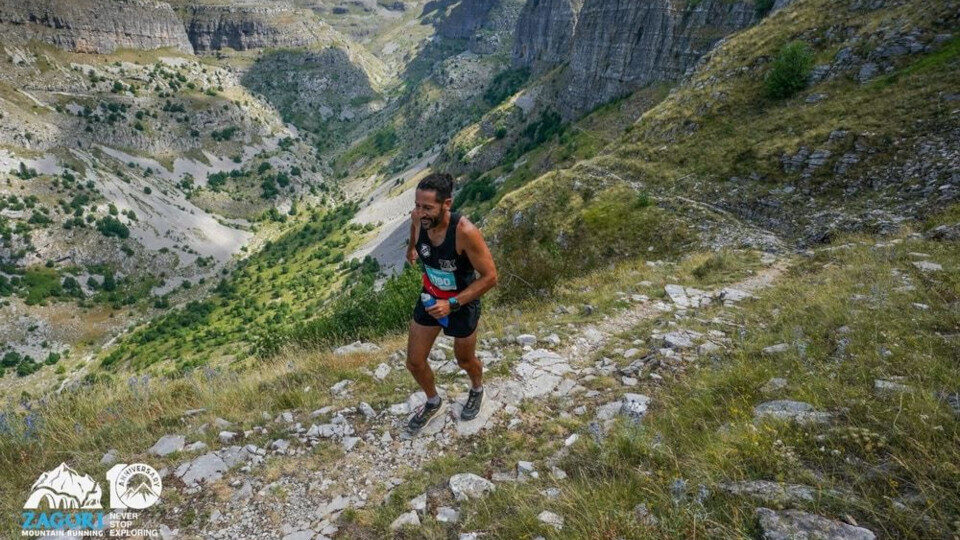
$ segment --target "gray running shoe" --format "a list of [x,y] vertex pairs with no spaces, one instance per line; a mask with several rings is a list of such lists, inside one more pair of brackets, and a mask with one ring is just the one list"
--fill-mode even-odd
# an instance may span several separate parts
[[472,420],[479,414],[481,407],[484,393],[483,389],[475,392],[472,388],[469,392],[468,398],[462,410],[461,415],[461,420]]
[[443,403],[441,399],[437,404],[432,405],[428,402],[421,406],[411,418],[408,423],[407,430],[412,434],[417,432],[429,423],[441,410]]

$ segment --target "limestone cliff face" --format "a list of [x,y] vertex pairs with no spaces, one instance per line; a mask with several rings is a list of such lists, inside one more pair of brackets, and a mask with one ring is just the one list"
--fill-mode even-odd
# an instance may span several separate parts
[[587,0],[579,14],[570,61],[570,81],[563,97],[563,109],[567,112],[581,112],[650,83],[676,80],[723,37],[752,24],[755,18],[755,7],[753,1],[702,0],[696,3],[673,0]]
[[284,5],[256,6],[249,5],[188,5],[183,8],[187,34],[196,52],[217,50],[227,47],[237,50],[276,47],[302,47],[329,44],[336,33],[330,26],[316,18],[311,12]]
[[525,0],[462,0],[450,7],[447,15],[439,20],[437,27],[438,35],[448,39],[468,40],[468,49],[477,54],[492,54],[499,51],[509,54],[518,19]]
[[534,74],[539,74],[569,60],[579,12],[583,4],[583,0],[529,0],[524,6],[518,22],[513,57],[514,65],[529,67]]
[[5,40],[39,40],[70,51],[103,54],[112,52],[119,48],[150,49],[170,47],[189,53],[193,51],[181,21],[168,3],[149,0],[0,0],[0,28]]
[[454,39],[469,39],[483,24],[492,8],[498,4],[500,0],[463,0],[450,9],[449,15],[438,25],[438,33],[445,38]]
[[602,103],[651,83],[676,80],[724,36],[753,24],[757,15],[753,0],[550,0],[528,0],[518,23],[513,59],[515,65],[528,66],[537,74],[565,62],[569,65],[558,106],[566,117],[574,117]]

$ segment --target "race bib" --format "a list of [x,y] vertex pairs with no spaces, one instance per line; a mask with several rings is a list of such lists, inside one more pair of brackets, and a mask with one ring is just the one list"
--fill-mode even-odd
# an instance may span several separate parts
[[452,272],[441,270],[425,265],[424,266],[427,276],[431,283],[440,290],[449,291],[456,290],[456,278]]

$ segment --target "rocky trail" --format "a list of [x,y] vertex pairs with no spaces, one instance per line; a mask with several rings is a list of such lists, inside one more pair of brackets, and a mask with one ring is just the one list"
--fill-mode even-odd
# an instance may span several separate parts
[[[167,489],[177,489],[185,496],[178,505],[164,505],[164,514],[152,516],[166,537],[311,539],[337,536],[337,518],[343,510],[378,504],[403,482],[402,477],[485,431],[505,424],[507,429],[524,429],[525,419],[518,406],[525,400],[554,398],[560,403],[561,415],[593,416],[585,434],[573,433],[546,463],[520,461],[514,470],[496,472],[488,479],[467,473],[452,476],[445,496],[424,494],[409,503],[409,511],[399,516],[393,526],[417,525],[428,510],[439,521],[455,521],[459,518],[458,502],[496,489],[496,483],[523,481],[548,473],[555,482],[567,477],[556,465],[568,447],[583,435],[601,437],[619,415],[639,421],[646,413],[650,397],[629,391],[644,378],[658,384],[663,370],[683,370],[683,364],[722,347],[731,340],[716,330],[707,335],[681,329],[690,309],[718,302],[727,307],[774,283],[787,264],[782,260],[768,260],[769,265],[743,280],[708,292],[678,285],[666,285],[664,301],[632,294],[629,306],[561,337],[556,333],[540,336],[529,334],[482,339],[478,354],[488,369],[506,360],[507,348],[520,347],[520,359],[510,367],[509,375],[485,380],[486,399],[478,418],[464,423],[458,417],[466,391],[438,380],[440,391],[448,405],[446,414],[434,420],[414,437],[404,431],[408,415],[426,399],[421,391],[379,412],[352,393],[353,380],[342,380],[329,389],[339,403],[355,403],[344,407],[329,406],[312,412],[284,411],[274,416],[263,412],[263,424],[241,432],[224,419],[200,426],[195,430],[219,430],[220,449],[209,449],[202,441],[186,444],[188,436],[168,434],[147,451],[160,457],[174,452],[196,453],[175,468],[163,470]],[[669,312],[678,323],[671,332],[650,334],[648,354],[641,354],[642,340],[634,340],[635,348],[617,351],[629,364],[622,367],[606,356],[595,363],[593,357],[619,335],[646,321]],[[430,363],[439,375],[458,372],[449,340],[441,336],[430,355]],[[308,459],[313,447],[324,442],[339,444],[343,457],[318,463]],[[395,352],[370,374],[381,381],[394,370],[405,370],[402,351]],[[268,458],[291,461],[282,474],[270,482],[257,473]],[[601,376],[617,377],[623,386],[590,391],[582,384]],[[360,342],[338,348],[335,354],[346,355],[380,350],[378,345]],[[186,511],[204,516],[183,531],[172,530],[164,523],[179,522]],[[260,447],[242,440],[262,440],[279,429],[288,433]],[[540,520],[561,528],[563,517],[546,512]],[[186,419],[203,411],[186,411]],[[554,496],[558,491],[547,488],[543,493]],[[109,453],[104,459],[117,459]]]

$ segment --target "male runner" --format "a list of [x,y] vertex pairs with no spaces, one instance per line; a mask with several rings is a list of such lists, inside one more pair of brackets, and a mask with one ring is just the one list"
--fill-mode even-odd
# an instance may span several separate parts
[[442,410],[442,403],[435,386],[433,373],[427,361],[429,352],[441,328],[440,319],[448,316],[448,325],[442,329],[446,335],[454,337],[454,350],[458,365],[468,373],[472,386],[461,414],[463,420],[473,419],[479,413],[483,399],[482,364],[475,355],[477,326],[481,312],[480,297],[497,284],[497,272],[490,252],[478,228],[466,218],[451,211],[453,181],[449,174],[432,173],[420,181],[416,190],[415,207],[411,214],[411,227],[407,259],[412,265],[419,258],[423,266],[423,292],[436,299],[436,303],[427,309],[419,299],[415,307],[408,337],[407,367],[427,396],[427,402],[409,419],[408,430],[412,433],[417,432]]

